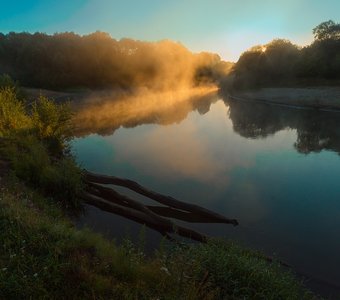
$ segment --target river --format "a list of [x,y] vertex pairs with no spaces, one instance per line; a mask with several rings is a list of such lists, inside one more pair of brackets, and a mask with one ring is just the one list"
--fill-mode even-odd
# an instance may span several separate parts
[[[291,265],[296,271],[322,282],[339,286],[340,276],[340,113],[320,112],[309,110],[299,110],[232,100],[212,92],[200,91],[191,95],[187,93],[146,96],[138,96],[120,101],[101,100],[91,101],[80,110],[78,136],[72,143],[72,149],[79,163],[88,170],[132,179],[156,191],[173,196],[184,201],[197,204],[239,221],[240,225],[236,227],[218,224],[191,224],[187,226],[209,235],[228,238],[277,257]],[[141,225],[87,205],[85,214],[78,222],[119,241],[127,235],[136,240],[141,231]],[[146,241],[149,247],[157,247],[161,237],[153,230],[146,230]],[[148,201],[142,197],[122,189],[118,190],[142,201]]]

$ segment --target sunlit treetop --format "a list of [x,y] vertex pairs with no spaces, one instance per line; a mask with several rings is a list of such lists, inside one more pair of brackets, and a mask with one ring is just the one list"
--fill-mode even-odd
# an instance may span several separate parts
[[336,40],[340,40],[340,23],[336,23],[332,20],[330,20],[320,24],[313,29],[314,38],[317,40],[325,40],[329,39]]

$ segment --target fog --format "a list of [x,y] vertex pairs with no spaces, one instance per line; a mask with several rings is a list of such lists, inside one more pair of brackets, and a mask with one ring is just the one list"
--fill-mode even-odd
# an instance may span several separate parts
[[0,73],[7,73],[22,84],[32,87],[55,89],[72,88],[121,88],[126,89],[145,88],[155,90],[181,89],[218,82],[230,69],[231,64],[222,61],[218,55],[210,53],[192,53],[180,43],[167,40],[152,42],[139,41],[125,38],[118,41],[105,32],[97,32],[83,36],[70,32],[49,35],[41,33],[11,33],[5,35],[0,33]]
[[80,101],[75,106],[76,111],[74,121],[76,128],[75,132],[78,137],[92,133],[98,133],[104,135],[111,135],[118,127],[134,127],[143,124],[159,124],[164,125],[178,123],[184,119],[191,111],[196,110],[202,114],[208,112],[211,104],[218,99],[216,92],[218,88],[214,86],[204,87],[188,88],[175,91],[161,91],[157,92],[146,89],[135,90],[132,94],[121,91],[110,91],[98,93],[93,93]]

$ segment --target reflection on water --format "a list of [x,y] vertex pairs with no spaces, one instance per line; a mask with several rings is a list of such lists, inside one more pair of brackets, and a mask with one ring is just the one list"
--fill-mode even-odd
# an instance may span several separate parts
[[209,88],[196,88],[177,91],[179,92],[168,92],[152,93],[145,91],[140,91],[130,95],[119,95],[113,96],[109,94],[104,97],[103,96],[93,95],[84,100],[77,108],[76,118],[75,123],[78,124],[76,131],[76,136],[83,136],[93,133],[97,133],[101,135],[108,135],[113,134],[116,129],[122,126],[127,128],[134,127],[143,124],[156,124],[165,125],[180,122],[186,118],[189,112],[196,110],[201,114],[209,112],[210,104],[218,99],[216,95],[216,87]]
[[232,121],[235,132],[246,138],[264,138],[277,132],[284,129],[297,129],[297,139],[294,145],[297,151],[302,153],[319,152],[324,149],[334,151],[340,153],[340,113],[336,112],[323,112],[312,110],[306,110],[285,108],[263,104],[252,104],[245,102],[227,99],[226,102],[230,109],[229,117]]
[[[188,114],[193,111],[197,111],[202,115],[209,112],[211,104],[216,102],[218,98],[214,88],[197,88],[175,92],[165,92],[156,94],[144,92],[128,96],[118,96],[113,101],[111,96],[99,97],[94,95],[86,99],[77,107],[76,122],[76,136],[86,136],[90,134],[109,135],[113,134],[115,130],[121,127],[130,128],[147,124],[169,125],[180,122],[187,118]],[[257,139],[266,137],[284,129],[297,129],[297,139],[293,146],[301,153],[319,152],[325,149],[340,152],[340,114],[336,113],[288,108],[244,101],[232,100],[226,97],[224,101],[228,109],[228,116],[232,122],[234,131],[243,137]]]
[[[233,228],[219,224],[189,224],[192,228],[207,234],[235,239],[247,245],[264,251],[271,255],[275,253],[298,270],[335,284],[340,283],[340,255],[340,187],[338,181],[340,174],[340,114],[289,109],[265,105],[223,100],[214,94],[205,95],[202,91],[191,96],[187,94],[183,97],[150,96],[144,99],[127,99],[126,103],[119,101],[100,101],[78,110],[78,135],[82,136],[74,141],[73,148],[80,163],[91,171],[130,178],[161,193],[172,195],[182,200],[203,206],[240,221],[240,226]],[[113,237],[124,235],[127,227],[137,236],[140,227],[130,221],[89,208],[88,214],[80,221]],[[150,232],[151,242],[155,244],[158,236]],[[146,199],[122,190],[140,201]]]

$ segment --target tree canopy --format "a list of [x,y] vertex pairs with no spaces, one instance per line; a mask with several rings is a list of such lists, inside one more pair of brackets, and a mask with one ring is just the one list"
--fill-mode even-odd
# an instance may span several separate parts
[[335,22],[331,20],[328,21],[324,22],[323,22],[314,28],[313,31],[314,36],[315,40],[325,40],[329,39],[338,40],[340,39],[340,24]]
[[72,32],[58,33],[51,35],[40,33],[17,33],[11,32],[7,34],[0,34],[0,73],[7,73],[16,80],[20,81],[22,85],[44,88],[71,88],[78,87],[101,88],[126,88],[143,87],[157,89],[179,88],[183,86],[193,85],[208,81],[214,81],[227,71],[227,67],[216,54],[205,53],[193,54],[181,44],[167,40],[156,42],[144,42],[125,38],[120,40],[113,39],[108,33],[98,32],[81,36]]
[[234,66],[230,75],[231,80],[225,82],[235,88],[249,88],[265,86],[282,85],[290,84],[301,81],[306,82],[311,82],[317,80],[340,80],[340,24],[333,21],[328,21],[320,24],[313,29],[315,39],[313,43],[305,47],[299,47],[284,39],[276,39],[267,44],[255,46],[242,54],[237,62]]

